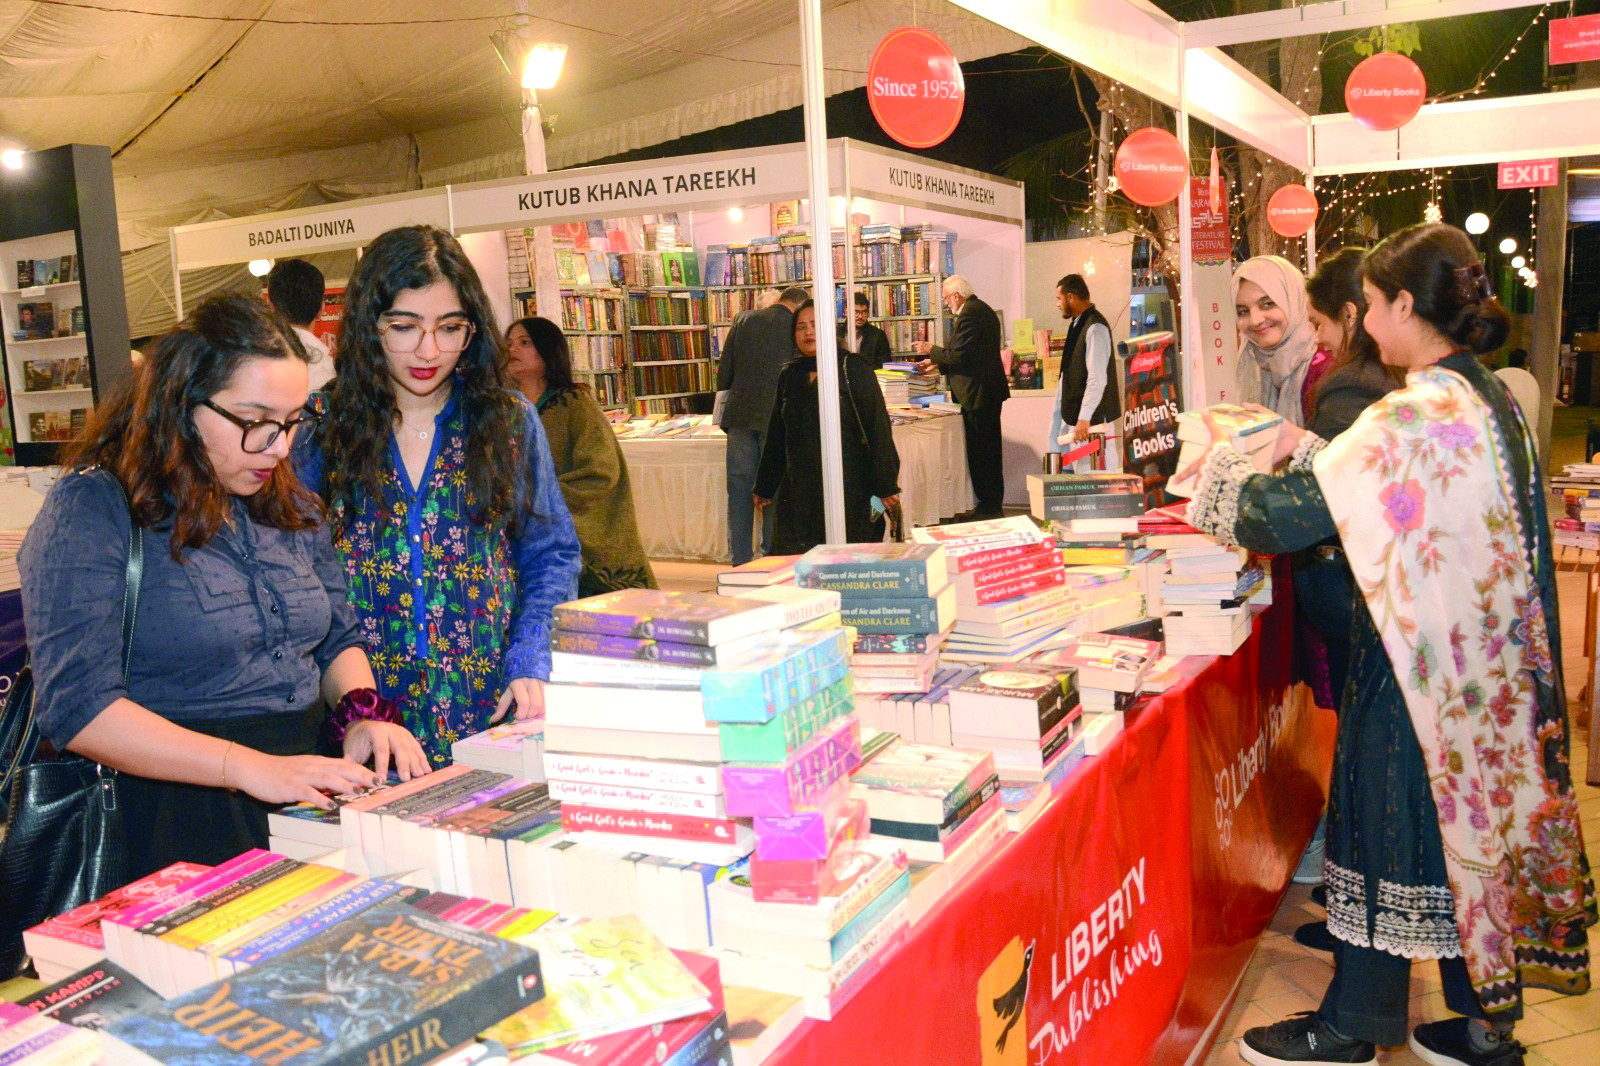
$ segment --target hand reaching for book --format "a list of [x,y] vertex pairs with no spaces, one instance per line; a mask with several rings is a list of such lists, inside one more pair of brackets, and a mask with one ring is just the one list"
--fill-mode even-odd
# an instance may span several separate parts
[[372,720],[361,720],[351,724],[344,737],[343,754],[345,759],[363,765],[370,763],[380,778],[386,779],[391,765],[402,781],[426,774],[430,769],[426,756],[416,738],[404,727],[391,723]]
[[[1293,455],[1307,431],[1285,419],[1278,427],[1274,448],[1273,461],[1274,467],[1281,465]],[[1276,412],[1259,404],[1250,403],[1241,405],[1249,410],[1269,416],[1276,416]]]
[[274,756],[235,744],[227,756],[227,767],[223,783],[267,803],[306,803],[331,811],[334,806],[331,796],[381,784],[385,778],[348,758],[330,758],[318,756]]
[[491,723],[498,722],[514,707],[513,719],[518,721],[543,715],[544,705],[542,682],[532,678],[513,678],[499,700],[495,713],[490,719]]

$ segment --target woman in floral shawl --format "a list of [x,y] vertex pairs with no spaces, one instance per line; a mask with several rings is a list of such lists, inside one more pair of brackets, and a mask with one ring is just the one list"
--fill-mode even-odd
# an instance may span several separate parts
[[1330,930],[1336,939],[1333,979],[1318,1011],[1246,1032],[1239,1050],[1250,1063],[1375,1061],[1375,1047],[1405,1040],[1410,961],[1439,959],[1447,1006],[1465,1017],[1418,1026],[1410,1035],[1411,1048],[1429,1064],[1522,1063],[1522,1051],[1510,1035],[1527,986],[1580,995],[1589,988],[1586,930],[1597,918],[1572,785],[1563,682],[1550,634],[1559,630],[1542,481],[1528,427],[1504,388],[1476,359],[1502,344],[1509,327],[1468,238],[1454,227],[1428,223],[1399,232],[1374,250],[1364,263],[1365,324],[1389,364],[1408,368],[1406,386],[1375,402],[1335,442],[1286,426],[1277,445],[1287,470],[1262,476],[1217,433],[1202,462],[1189,520],[1216,537],[1260,551],[1289,552],[1338,533],[1367,608],[1354,618],[1350,672],[1341,706],[1328,818],[1326,876]]

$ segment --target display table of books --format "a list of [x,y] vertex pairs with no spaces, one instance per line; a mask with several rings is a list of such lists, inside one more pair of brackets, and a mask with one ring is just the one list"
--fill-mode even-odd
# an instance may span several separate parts
[[[624,437],[621,444],[627,460],[641,536],[647,554],[652,558],[727,561],[728,545],[725,462],[726,440],[714,427],[688,427],[681,436]],[[974,499],[966,465],[964,431],[959,415],[917,411],[916,417],[893,411],[893,435],[901,460],[901,506],[907,525],[930,524],[971,509]]]
[[1305,688],[1291,685],[1292,608],[1281,601],[1256,618],[1253,636],[1230,657],[1185,660],[1189,677],[1139,710],[1102,754],[1072,772],[1033,823],[1004,841],[982,866],[913,925],[904,944],[829,1022],[807,1021],[770,1061],[787,1066],[880,1062],[925,1063],[1184,1062],[1228,1004],[1260,932],[1269,923],[1319,811],[1333,737],[1332,716],[1311,707]]

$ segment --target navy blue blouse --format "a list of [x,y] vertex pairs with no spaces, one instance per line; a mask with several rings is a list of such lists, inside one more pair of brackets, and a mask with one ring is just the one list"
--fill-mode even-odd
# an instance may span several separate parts
[[170,526],[146,532],[143,579],[128,684],[123,683],[119,651],[130,517],[125,495],[109,472],[94,471],[64,476],[50,492],[19,553],[24,615],[36,688],[36,711],[42,734],[60,750],[113,701],[124,697],[177,723],[303,710],[319,700],[322,672],[340,652],[363,644],[326,529],[288,533],[252,522],[243,500],[235,500],[234,521],[202,548],[186,552],[180,564],[169,551]]

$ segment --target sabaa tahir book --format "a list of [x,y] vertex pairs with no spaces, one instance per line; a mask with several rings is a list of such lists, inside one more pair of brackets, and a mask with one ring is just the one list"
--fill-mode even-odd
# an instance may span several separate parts
[[544,993],[538,953],[522,945],[440,919],[404,904],[384,904],[354,917],[268,962],[113,1023],[102,1033],[107,1065],[160,1063],[176,1066],[311,1066],[331,1063],[388,1066],[433,1059],[504,1018],[540,1000]]

